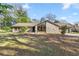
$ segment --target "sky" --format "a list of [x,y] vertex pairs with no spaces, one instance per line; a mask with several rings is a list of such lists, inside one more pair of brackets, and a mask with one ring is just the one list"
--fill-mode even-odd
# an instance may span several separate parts
[[40,17],[43,17],[47,15],[48,13],[52,13],[52,14],[56,15],[57,19],[60,20],[66,20],[67,22],[74,23],[79,21],[79,4],[77,3],[72,4],[74,3],[29,3],[27,4],[22,4],[23,8],[25,8],[27,10],[28,14],[28,16],[32,19],[38,19],[38,20],[42,18]]
[[35,19],[39,20],[42,18],[40,17],[45,17],[46,15],[50,13],[56,15],[56,19],[59,20],[66,20],[68,22],[72,23],[79,22],[79,4],[77,3],[17,3],[19,4],[15,4],[18,6],[16,7],[21,6],[27,11],[28,15],[31,19]]

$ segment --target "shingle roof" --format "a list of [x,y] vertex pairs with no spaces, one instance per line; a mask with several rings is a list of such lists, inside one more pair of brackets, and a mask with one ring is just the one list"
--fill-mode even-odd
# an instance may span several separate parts
[[24,27],[22,26],[26,27],[24,26],[31,27],[32,27],[40,24],[44,22],[48,22],[56,26],[60,27],[66,25],[69,27],[73,27],[72,26],[69,22],[68,24],[62,23],[55,23],[51,21],[47,20],[39,23],[34,22],[30,23],[18,23],[12,26],[13,27]]
[[51,21],[47,20],[45,21],[55,25],[59,27],[67,25],[65,26],[70,27],[74,26],[73,25],[69,23],[60,23],[62,22],[55,23]]
[[37,24],[39,23],[18,23],[12,26],[13,27],[21,27],[25,26],[23,27],[27,26],[28,27],[32,27],[36,25]]
[[68,27],[72,27],[73,25],[69,23],[54,23],[60,26],[61,28],[61,26],[65,26],[66,25]]
[[56,26],[61,27],[59,25],[54,23],[54,22],[47,20],[45,21],[48,22]]

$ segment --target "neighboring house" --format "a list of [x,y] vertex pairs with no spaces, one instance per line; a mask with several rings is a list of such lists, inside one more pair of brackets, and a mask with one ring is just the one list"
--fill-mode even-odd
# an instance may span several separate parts
[[61,27],[66,25],[68,28],[66,31],[67,33],[72,32],[73,26],[73,25],[69,23],[65,23],[57,22],[58,23],[54,23],[60,26]]
[[[15,32],[20,32],[21,31],[21,27],[28,27],[30,29],[27,31],[32,32],[36,32],[35,33],[41,32],[50,33],[57,33],[57,34],[61,33],[61,31],[60,27],[62,26],[64,26],[58,23],[54,23],[48,20],[46,20],[46,21],[38,23],[18,23],[12,26],[12,31]],[[67,32],[71,32],[71,28],[72,27],[68,26]],[[30,30],[31,31],[29,31],[29,30]]]
[[72,31],[75,32],[79,32],[79,24],[75,24],[74,26],[73,24],[73,28]]

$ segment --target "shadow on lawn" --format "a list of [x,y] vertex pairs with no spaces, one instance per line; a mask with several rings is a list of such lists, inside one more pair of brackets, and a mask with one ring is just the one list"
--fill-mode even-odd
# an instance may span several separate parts
[[[19,44],[34,48],[40,50],[38,51],[39,52],[28,49],[23,49],[16,47],[18,48],[8,47],[9,46],[1,47],[0,45],[0,55],[9,56],[13,55],[11,56],[15,55],[16,56],[70,56],[77,55],[75,56],[79,55],[79,49],[78,51],[79,47],[77,45],[77,47],[73,45],[69,44],[67,43],[69,42],[64,42],[62,39],[64,38],[61,39],[60,36],[53,36],[52,38],[52,35],[46,36],[41,35],[43,36],[39,35],[41,36],[36,36],[32,35],[34,36],[30,35],[32,36],[28,35],[25,34],[25,35],[14,35],[0,36],[0,41],[1,39],[8,40],[7,36],[8,37],[11,37],[11,40],[15,41]],[[26,36],[26,38],[28,38],[37,43],[34,45],[29,44],[31,43],[25,43],[18,41],[16,37],[23,37]],[[60,40],[58,40],[59,38]]]

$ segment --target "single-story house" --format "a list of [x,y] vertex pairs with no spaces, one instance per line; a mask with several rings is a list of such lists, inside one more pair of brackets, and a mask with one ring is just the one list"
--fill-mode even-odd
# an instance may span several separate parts
[[[38,33],[39,32],[52,33],[57,33],[57,34],[61,32],[61,31],[60,27],[63,26],[63,25],[49,21],[50,20],[46,20],[46,21],[38,23],[18,23],[12,26],[12,32],[20,32],[21,31],[21,27],[28,27],[29,28],[29,32],[33,32]],[[67,32],[71,32],[71,27],[69,25],[68,28]]]

